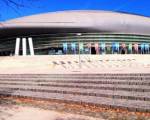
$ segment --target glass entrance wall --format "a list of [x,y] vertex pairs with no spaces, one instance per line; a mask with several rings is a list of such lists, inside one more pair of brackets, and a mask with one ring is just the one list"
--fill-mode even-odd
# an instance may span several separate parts
[[[135,35],[117,34],[110,34],[90,33],[82,33],[79,35],[78,35],[75,33],[70,33],[66,34],[62,33],[64,34],[43,35],[39,36],[34,36],[34,43],[36,48],[44,46],[48,51],[49,54],[57,54],[55,55],[62,54],[106,54],[150,54],[150,36]],[[52,51],[54,52],[49,52]]]
[[112,42],[112,43],[101,42],[97,43],[98,42],[92,43],[88,43],[80,42],[82,43],[72,42],[64,42],[66,43],[61,43],[57,46],[61,46],[59,47],[55,47],[47,48],[49,56],[51,54],[61,55],[62,54],[79,54],[80,51],[80,54],[150,54],[150,44],[146,43],[147,44],[141,43],[116,43]]
[[[81,34],[73,33],[58,33],[56,34],[44,34],[38,35],[20,36],[17,37],[32,37],[33,39],[33,43],[34,47],[35,55],[56,55],[75,54],[98,54],[96,55],[103,54],[150,54],[150,35],[140,35],[122,34],[118,34],[98,33],[79,33]],[[9,38],[1,40],[0,45],[1,43],[0,50],[0,55],[4,55],[7,53],[12,55],[14,54],[15,42],[16,37],[12,38]],[[20,52],[22,52],[21,49]]]
[[[51,35],[47,34],[48,35],[34,36],[33,36],[35,40],[34,41],[34,46],[38,49],[39,45],[41,49],[41,47],[47,48],[48,51],[54,51],[51,53],[56,54],[81,54],[150,54],[150,36],[139,35],[121,34],[112,34],[92,33],[80,33],[80,35],[76,33],[58,33],[60,34],[55,34]],[[48,52],[49,54],[52,52]]]

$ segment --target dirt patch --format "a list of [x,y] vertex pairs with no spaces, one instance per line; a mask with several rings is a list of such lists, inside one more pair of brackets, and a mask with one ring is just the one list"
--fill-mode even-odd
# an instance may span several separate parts
[[93,106],[83,105],[78,105],[67,103],[52,101],[48,101],[36,100],[24,98],[4,97],[6,98],[1,98],[0,103],[0,120],[150,120],[150,113],[131,112],[123,110],[117,109],[116,110],[107,108],[102,108]]
[[5,106],[1,107],[0,116],[0,120],[100,120],[102,119],[93,118],[85,116],[77,115],[66,113],[62,113],[49,110],[39,109],[41,108],[36,108],[28,106],[13,105],[15,106],[11,106],[11,108],[7,106]]

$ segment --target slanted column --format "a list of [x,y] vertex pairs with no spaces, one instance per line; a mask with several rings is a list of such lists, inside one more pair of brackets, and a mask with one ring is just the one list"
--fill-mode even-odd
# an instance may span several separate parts
[[16,38],[16,42],[15,51],[15,56],[18,56],[19,54],[19,50],[20,42],[20,38]]
[[26,38],[22,38],[22,46],[23,52],[23,56],[26,56],[27,55],[26,42]]
[[32,55],[33,57],[34,53],[33,42],[33,40],[30,36],[30,38],[28,38],[29,45],[30,55]]

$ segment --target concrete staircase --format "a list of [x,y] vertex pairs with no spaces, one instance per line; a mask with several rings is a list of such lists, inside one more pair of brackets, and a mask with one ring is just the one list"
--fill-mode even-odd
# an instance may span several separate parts
[[127,109],[131,111],[137,111],[150,112],[150,74],[0,74],[0,95],[8,96],[27,97],[37,99],[59,100],[60,101],[81,104],[86,104],[104,107],[117,108]]

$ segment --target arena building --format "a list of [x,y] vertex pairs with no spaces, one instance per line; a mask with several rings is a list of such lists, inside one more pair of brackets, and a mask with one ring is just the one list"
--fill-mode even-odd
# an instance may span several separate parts
[[[54,108],[58,108],[62,111],[67,106],[74,111],[76,108],[78,114],[81,107],[81,113],[86,112],[98,115],[95,111],[100,110],[102,114],[108,111],[112,116],[113,107],[117,111],[116,116],[121,116],[115,119],[126,118],[121,115],[125,113],[131,114],[127,111],[132,111],[136,114],[146,115],[148,116],[150,112],[150,33],[150,18],[137,15],[133,15],[106,11],[90,11],[84,10],[82,11],[69,11],[55,12],[24,17],[2,22],[0,24],[0,94],[1,98],[8,97],[9,100],[17,101],[25,103],[34,104],[38,107],[37,104],[42,103],[40,106],[46,106],[46,109],[54,103]],[[140,118],[139,116],[134,117],[132,112],[131,118]],[[103,115],[104,119],[107,119],[108,114]],[[118,111],[123,111],[118,115]],[[100,115],[99,119],[103,119]],[[71,107],[73,104],[73,110]]]
[[6,21],[0,23],[0,56],[23,55],[23,56],[30,55],[51,55],[74,54],[150,54],[150,18],[142,16],[123,13],[112,12],[108,11],[98,11],[94,10],[92,11],[86,10],[76,11],[69,11],[55,12],[35,15],[24,17]]

